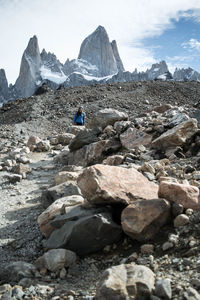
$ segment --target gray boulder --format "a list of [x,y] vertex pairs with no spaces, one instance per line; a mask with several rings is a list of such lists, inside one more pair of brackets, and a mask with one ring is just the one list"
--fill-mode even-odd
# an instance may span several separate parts
[[171,283],[170,279],[166,278],[165,279],[161,279],[157,280],[155,287],[155,294],[160,297],[166,299],[170,300],[172,298],[172,294]]
[[73,151],[77,150],[81,148],[85,145],[92,144],[90,143],[97,142],[98,140],[97,135],[100,134],[101,130],[97,128],[93,128],[95,129],[85,129],[84,131],[80,131],[72,140],[69,145],[70,152],[71,151]]
[[60,157],[60,161],[64,164],[69,165],[74,165],[81,166],[85,167],[89,165],[102,162],[102,161],[108,153],[110,154],[117,151],[117,150],[121,148],[121,144],[118,140],[114,139],[109,139],[111,140],[101,140],[97,142],[92,143],[88,145],[83,146],[81,149],[76,150],[76,151],[64,154]]
[[70,221],[76,221],[88,216],[91,216],[95,214],[104,212],[108,212],[108,210],[106,207],[105,209],[100,207],[101,208],[85,207],[80,204],[81,205],[76,205],[72,207],[65,207],[63,210],[63,214],[61,215],[56,216],[51,222],[51,226],[57,229],[62,227],[65,224]]
[[62,227],[54,231],[53,232],[48,240],[44,244],[45,247],[49,249],[62,248],[68,249],[73,251],[82,256],[91,253],[98,251],[105,247],[106,245],[118,242],[120,240],[122,233],[121,226],[120,226],[113,222],[110,212],[104,212],[100,213],[94,214],[75,220],[66,222]]
[[75,263],[76,259],[77,258],[75,253],[69,250],[63,249],[52,249],[47,252],[42,256],[38,258],[35,262],[36,267],[41,270],[43,268],[45,268],[53,272],[60,270],[65,267],[69,267],[71,265]]
[[74,182],[66,182],[61,184],[60,184],[43,191],[41,198],[41,202],[44,208],[46,208],[50,205],[56,200],[63,197],[74,195],[81,195],[80,189],[78,187]]
[[115,122],[120,121],[124,121],[128,120],[128,116],[126,113],[122,112],[119,111],[111,108],[107,108],[102,110],[101,110],[96,113],[94,117],[94,119],[92,123],[93,126],[98,126],[102,128],[103,129],[108,125],[114,125]]

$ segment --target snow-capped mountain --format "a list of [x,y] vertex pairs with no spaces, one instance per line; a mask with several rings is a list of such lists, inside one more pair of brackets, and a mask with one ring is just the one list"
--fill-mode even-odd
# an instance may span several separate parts
[[102,77],[117,73],[119,71],[111,43],[110,43],[108,35],[104,27],[100,26],[82,42],[79,54],[78,59],[82,59],[97,67],[98,69],[99,76],[97,77]]
[[42,65],[46,68],[50,70],[53,72],[62,74],[62,72],[63,64],[59,61],[54,53],[50,53],[49,51],[48,54],[44,48],[41,53],[41,57]]
[[200,81],[200,74],[196,71],[189,67],[190,68],[183,69],[185,68],[179,69],[176,68],[173,76],[174,80],[181,81],[192,81],[190,80]]
[[87,61],[83,59],[74,59],[70,61],[69,58],[65,63],[63,68],[63,72],[67,75],[69,75],[75,72],[77,72],[86,75],[91,76],[98,77],[99,73],[99,70],[97,66],[95,65],[93,65]]
[[196,71],[190,68],[184,69],[176,69],[173,75],[169,72],[168,67],[165,61],[160,62],[152,65],[152,67],[145,72],[138,72],[136,68],[133,72],[125,71],[122,61],[120,57],[116,41],[110,42],[108,35],[104,27],[100,26],[82,42],[78,58],[70,60],[68,58],[63,65],[57,58],[56,55],[43,49],[40,54],[37,36],[31,38],[24,52],[22,57],[19,75],[14,86],[12,85],[8,86],[5,71],[0,68],[0,104],[14,99],[32,96],[41,85],[45,83],[53,89],[57,89],[61,85],[67,87],[105,83],[111,83],[133,81],[156,80],[176,80],[180,81],[189,80],[195,80],[200,81],[200,74]]
[[159,76],[164,74],[168,72],[169,72],[168,67],[165,61],[161,61],[160,63],[153,64],[151,68],[152,69],[147,70],[146,72],[149,80],[152,80],[159,77]]

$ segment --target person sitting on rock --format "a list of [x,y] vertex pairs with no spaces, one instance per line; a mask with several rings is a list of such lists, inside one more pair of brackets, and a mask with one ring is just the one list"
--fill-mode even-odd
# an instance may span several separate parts
[[84,126],[85,124],[85,113],[83,112],[83,108],[84,107],[80,106],[74,117],[73,124],[75,125]]

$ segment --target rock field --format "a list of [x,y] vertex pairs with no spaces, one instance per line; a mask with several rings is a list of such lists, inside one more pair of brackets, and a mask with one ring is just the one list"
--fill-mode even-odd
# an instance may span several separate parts
[[[164,82],[154,81],[113,84],[65,89],[53,91],[44,86],[42,94],[7,104],[0,109],[0,199],[1,203],[0,218],[0,300],[30,299],[73,300],[78,299],[95,300],[160,300],[164,299],[181,300],[200,300],[200,192],[200,84],[196,82]],[[83,105],[87,118],[86,127],[72,126],[73,115],[79,105]]]

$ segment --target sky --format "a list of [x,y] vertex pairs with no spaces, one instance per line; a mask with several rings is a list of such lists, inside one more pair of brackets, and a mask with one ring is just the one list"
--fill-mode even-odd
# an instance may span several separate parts
[[40,50],[44,48],[48,51],[55,53],[58,59],[63,63],[68,59],[77,58],[82,41],[100,25],[104,26],[112,42],[113,38],[117,41],[119,52],[126,70],[132,71],[136,68],[140,71],[150,68],[152,64],[161,60],[166,60],[170,70],[173,71],[176,67],[180,68],[189,66],[200,72],[200,0],[105,0],[0,0],[0,67],[5,69],[9,83],[14,83],[19,73],[21,58],[30,38],[37,34]]

